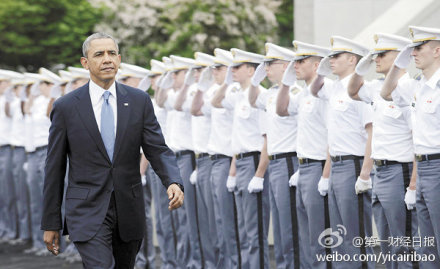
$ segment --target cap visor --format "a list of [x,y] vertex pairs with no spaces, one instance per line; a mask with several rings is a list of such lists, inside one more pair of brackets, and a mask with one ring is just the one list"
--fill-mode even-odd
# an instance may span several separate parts
[[298,61],[309,58],[310,57],[312,56],[309,55],[303,55],[299,56],[295,56],[294,61]]
[[347,52],[348,51],[331,51],[328,55],[328,57],[336,55]]
[[408,45],[408,47],[412,47],[413,48],[424,44],[425,43],[427,42],[425,41],[421,41],[423,42],[415,42],[411,44]]

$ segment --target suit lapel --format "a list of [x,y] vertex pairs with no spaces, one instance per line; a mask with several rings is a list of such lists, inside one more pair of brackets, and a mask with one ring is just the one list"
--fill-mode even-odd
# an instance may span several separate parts
[[117,127],[115,144],[114,151],[113,161],[115,161],[119,150],[121,146],[126,129],[130,113],[131,107],[130,109],[130,104],[126,89],[122,84],[116,83],[117,105]]
[[76,97],[79,99],[77,103],[76,108],[84,125],[92,138],[97,145],[99,150],[105,157],[108,162],[111,163],[106,150],[100,133],[97,124],[95,116],[93,109],[89,92],[89,82],[87,84],[80,88]]

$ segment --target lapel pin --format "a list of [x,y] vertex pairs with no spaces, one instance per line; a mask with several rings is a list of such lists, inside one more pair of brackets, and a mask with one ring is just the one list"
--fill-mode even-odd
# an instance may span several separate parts
[[124,103],[124,106],[128,106],[129,104],[128,103]]

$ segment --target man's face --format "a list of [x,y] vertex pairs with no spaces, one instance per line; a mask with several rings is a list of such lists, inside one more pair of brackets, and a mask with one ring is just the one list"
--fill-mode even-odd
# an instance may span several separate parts
[[429,41],[419,46],[415,47],[411,55],[415,57],[414,58],[415,64],[417,68],[423,70],[427,68],[432,65],[435,60],[439,57],[440,49],[440,42],[433,41]]
[[123,83],[131,87],[136,87],[134,88],[138,87],[139,83],[141,80],[140,78],[132,77],[128,77],[123,80]]
[[222,84],[224,81],[226,75],[227,69],[228,68],[224,65],[219,65],[221,66],[213,67],[212,73],[216,83],[218,84]]
[[172,87],[176,90],[180,89],[182,87],[187,70],[178,70],[174,72],[173,71],[172,75],[174,82]]
[[339,76],[347,72],[347,71],[350,67],[349,57],[351,57],[352,56],[348,53],[345,52],[330,56],[330,63],[332,71],[333,74]]
[[239,83],[243,83],[250,79],[253,75],[255,71],[256,70],[252,67],[246,64],[240,64],[242,65],[232,67],[233,80]]
[[195,82],[198,82],[200,77],[201,73],[205,68],[195,68],[193,73],[195,80]]
[[151,81],[151,89],[154,91],[158,90],[157,89],[157,85],[156,83],[158,79],[161,76],[159,75],[154,75],[150,77]]
[[49,83],[49,82],[44,81],[40,83],[39,88],[41,92],[42,95],[48,97],[50,94],[51,89],[54,85],[53,83]]
[[309,57],[304,59],[298,60],[294,62],[294,66],[296,74],[297,79],[299,80],[303,80],[307,81],[314,77],[317,67],[316,61],[313,60],[312,57]]
[[8,80],[0,80],[0,95],[2,95],[6,90],[9,86],[10,85],[10,81]]
[[379,53],[374,60],[376,64],[376,72],[379,73],[383,74],[387,74],[388,72],[391,68],[398,53],[398,51],[384,51],[386,52]]
[[288,62],[280,60],[274,60],[272,61],[266,62],[265,67],[267,75],[267,77],[271,82],[276,83],[280,82],[284,73],[285,69],[287,68]]
[[116,46],[113,40],[108,38],[102,39],[95,39],[90,42],[90,47],[88,53],[87,58],[83,57],[81,59],[82,64],[85,69],[89,70],[91,79],[96,82],[102,82],[107,83],[114,80],[119,67],[121,61],[121,57],[118,53]]

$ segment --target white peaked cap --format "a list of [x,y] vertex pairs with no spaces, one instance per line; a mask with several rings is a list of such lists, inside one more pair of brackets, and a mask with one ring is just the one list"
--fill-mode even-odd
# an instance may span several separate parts
[[376,43],[373,49],[373,54],[376,54],[387,51],[400,51],[406,46],[412,42],[408,39],[400,36],[390,34],[382,33],[378,33],[374,35],[374,39]]
[[69,66],[67,69],[71,74],[74,79],[82,78],[87,79],[91,78],[90,77],[90,75],[89,70],[83,68],[73,67]]
[[295,52],[295,60],[300,60],[313,56],[322,57],[326,57],[331,52],[330,49],[323,47],[303,42],[295,40],[292,42]]
[[195,52],[194,55],[195,61],[195,65],[204,67],[208,67],[214,65],[215,63],[215,57],[211,55],[205,53],[199,52]]
[[129,77],[142,78],[146,77],[149,73],[150,72],[149,70],[142,67],[130,64],[125,63],[121,63],[120,65],[121,71],[121,77]]
[[440,29],[438,28],[421,27],[415,26],[409,26],[409,30],[411,35],[413,44],[411,46],[413,47],[421,45],[426,42],[428,41],[435,40],[440,40]]
[[231,52],[229,51],[218,48],[216,48],[215,50],[214,48],[215,61],[214,59],[215,65],[222,65],[229,66],[233,64],[233,57]]
[[151,70],[149,75],[151,76],[154,75],[158,75],[163,74],[166,70],[166,65],[164,63],[154,59],[153,58],[150,62]]
[[14,71],[8,70],[0,69],[0,80],[19,80],[24,78],[24,75],[20,73]]
[[193,59],[188,58],[179,56],[171,55],[170,57],[173,63],[173,71],[188,69],[192,68],[195,64],[195,60]]
[[368,54],[369,50],[368,48],[352,40],[339,36],[332,36],[330,40],[330,41],[332,47],[331,49],[332,51],[329,56],[338,54],[343,52],[347,52],[351,53],[356,54],[363,57],[364,56]]
[[41,75],[37,73],[24,73],[26,84],[30,84],[35,83],[40,81],[44,81],[44,77]]
[[259,64],[264,61],[264,56],[259,54],[253,53],[238,49],[232,47],[231,52],[233,56],[233,65],[231,66],[236,66],[240,65],[244,63],[252,63]]
[[62,79],[58,75],[43,67],[42,66],[39,70],[39,72],[43,79],[42,80],[47,82],[55,84],[58,83],[62,82]]
[[295,53],[291,50],[271,43],[266,43],[265,46],[266,54],[264,57],[264,61],[280,60],[289,61],[293,61],[295,57]]
[[63,70],[59,70],[59,72],[58,72],[60,77],[61,77],[62,82],[65,83],[69,82],[74,79],[73,78],[70,72]]
[[171,58],[165,56],[161,58],[163,59],[162,60],[165,65],[166,69],[166,71],[172,71],[174,66],[173,64],[173,60],[172,62]]

